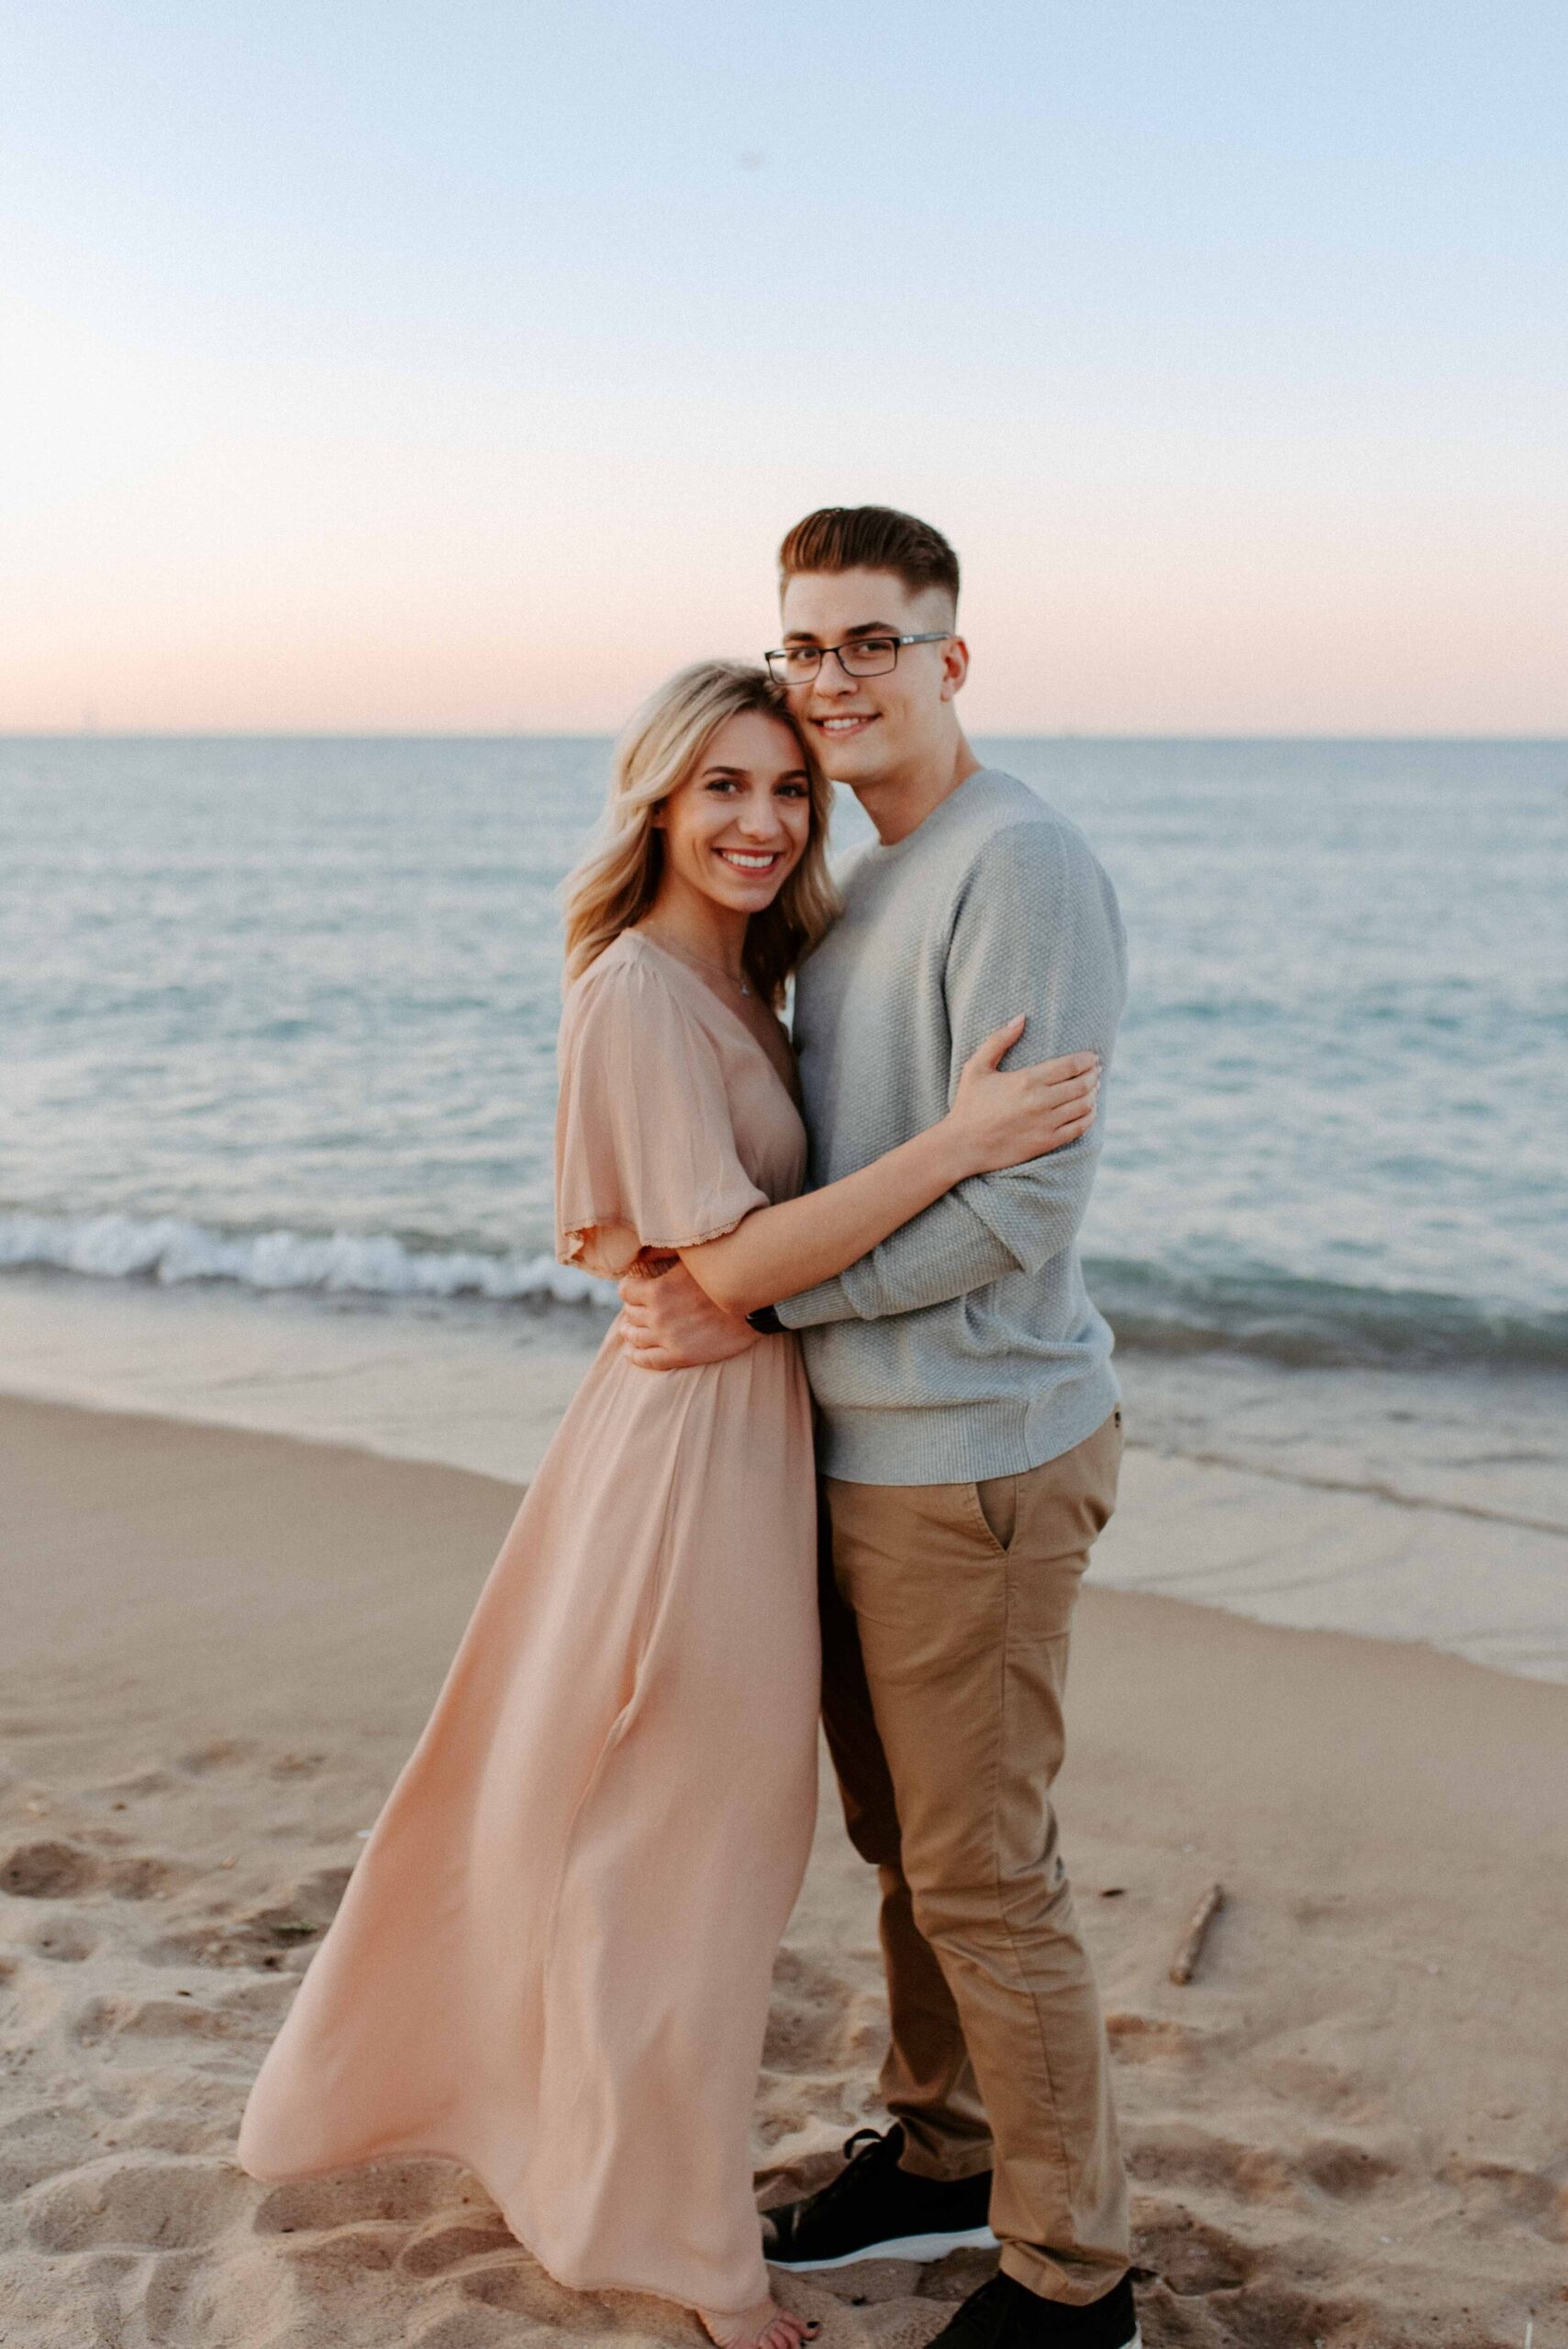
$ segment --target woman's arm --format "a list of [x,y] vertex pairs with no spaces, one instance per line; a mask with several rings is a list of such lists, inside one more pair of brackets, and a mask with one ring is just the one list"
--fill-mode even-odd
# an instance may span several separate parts
[[1021,1015],[988,1038],[963,1066],[951,1110],[935,1125],[846,1178],[790,1201],[753,1210],[728,1235],[679,1252],[684,1264],[715,1304],[737,1318],[832,1278],[969,1176],[1018,1164],[1061,1148],[1085,1131],[1094,1119],[1099,1063],[1093,1053],[1072,1054],[1014,1072],[1002,1073],[997,1064],[1021,1036],[1025,1022]]

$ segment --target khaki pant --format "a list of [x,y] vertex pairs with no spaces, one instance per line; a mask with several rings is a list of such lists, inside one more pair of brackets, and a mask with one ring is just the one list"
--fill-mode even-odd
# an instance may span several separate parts
[[1045,2298],[1083,2305],[1104,2295],[1129,2265],[1127,2189],[1113,2112],[1104,2021],[1061,1855],[1050,1791],[1063,1756],[1062,1707],[1072,1614],[1092,1543],[1113,1510],[1122,1441],[1119,1411],[1068,1453],[1028,1473],[980,1483],[877,1487],[826,1479],[823,1599],[825,1721],[852,1842],[878,1869],[893,2039],[881,2080],[885,2107],[906,2130],[905,2167],[926,2176],[960,2177],[995,2166],[990,2213],[1006,2273]]

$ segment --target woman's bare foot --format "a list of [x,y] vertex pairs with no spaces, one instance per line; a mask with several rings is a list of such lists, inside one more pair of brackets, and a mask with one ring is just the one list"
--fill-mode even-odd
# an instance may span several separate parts
[[806,2349],[821,2330],[819,2321],[802,2319],[782,2310],[769,2299],[734,2315],[715,2315],[698,2310],[699,2320],[717,2349]]

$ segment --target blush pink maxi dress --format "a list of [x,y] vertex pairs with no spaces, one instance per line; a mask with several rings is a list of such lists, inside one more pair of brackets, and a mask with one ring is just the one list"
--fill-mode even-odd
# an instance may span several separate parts
[[[565,1416],[486,1583],[428,1725],[388,1798],[250,2096],[237,2151],[260,2179],[296,2178],[416,2152],[451,2156],[477,2175],[522,2243],[562,2284],[651,2292],[713,2313],[734,2314],[767,2296],[749,2147],[773,1957],[803,1876],[814,1820],[818,1673],[812,1441],[807,1391],[795,1339],[772,1337],[724,1364],[662,1375],[630,1366],[611,1332]],[[637,933],[626,932],[571,987],[562,1021],[556,1152],[558,1252],[612,1277],[639,1257],[722,1234],[753,1208],[795,1195],[804,1177],[806,1135],[790,1094],[760,1042],[692,970]]]

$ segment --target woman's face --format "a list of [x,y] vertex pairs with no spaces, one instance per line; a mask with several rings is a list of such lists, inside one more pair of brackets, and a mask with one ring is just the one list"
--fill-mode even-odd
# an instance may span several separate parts
[[731,911],[749,916],[769,906],[808,847],[811,820],[809,782],[799,742],[789,725],[759,710],[733,716],[715,730],[693,775],[673,793],[652,820],[664,831],[667,878]]

